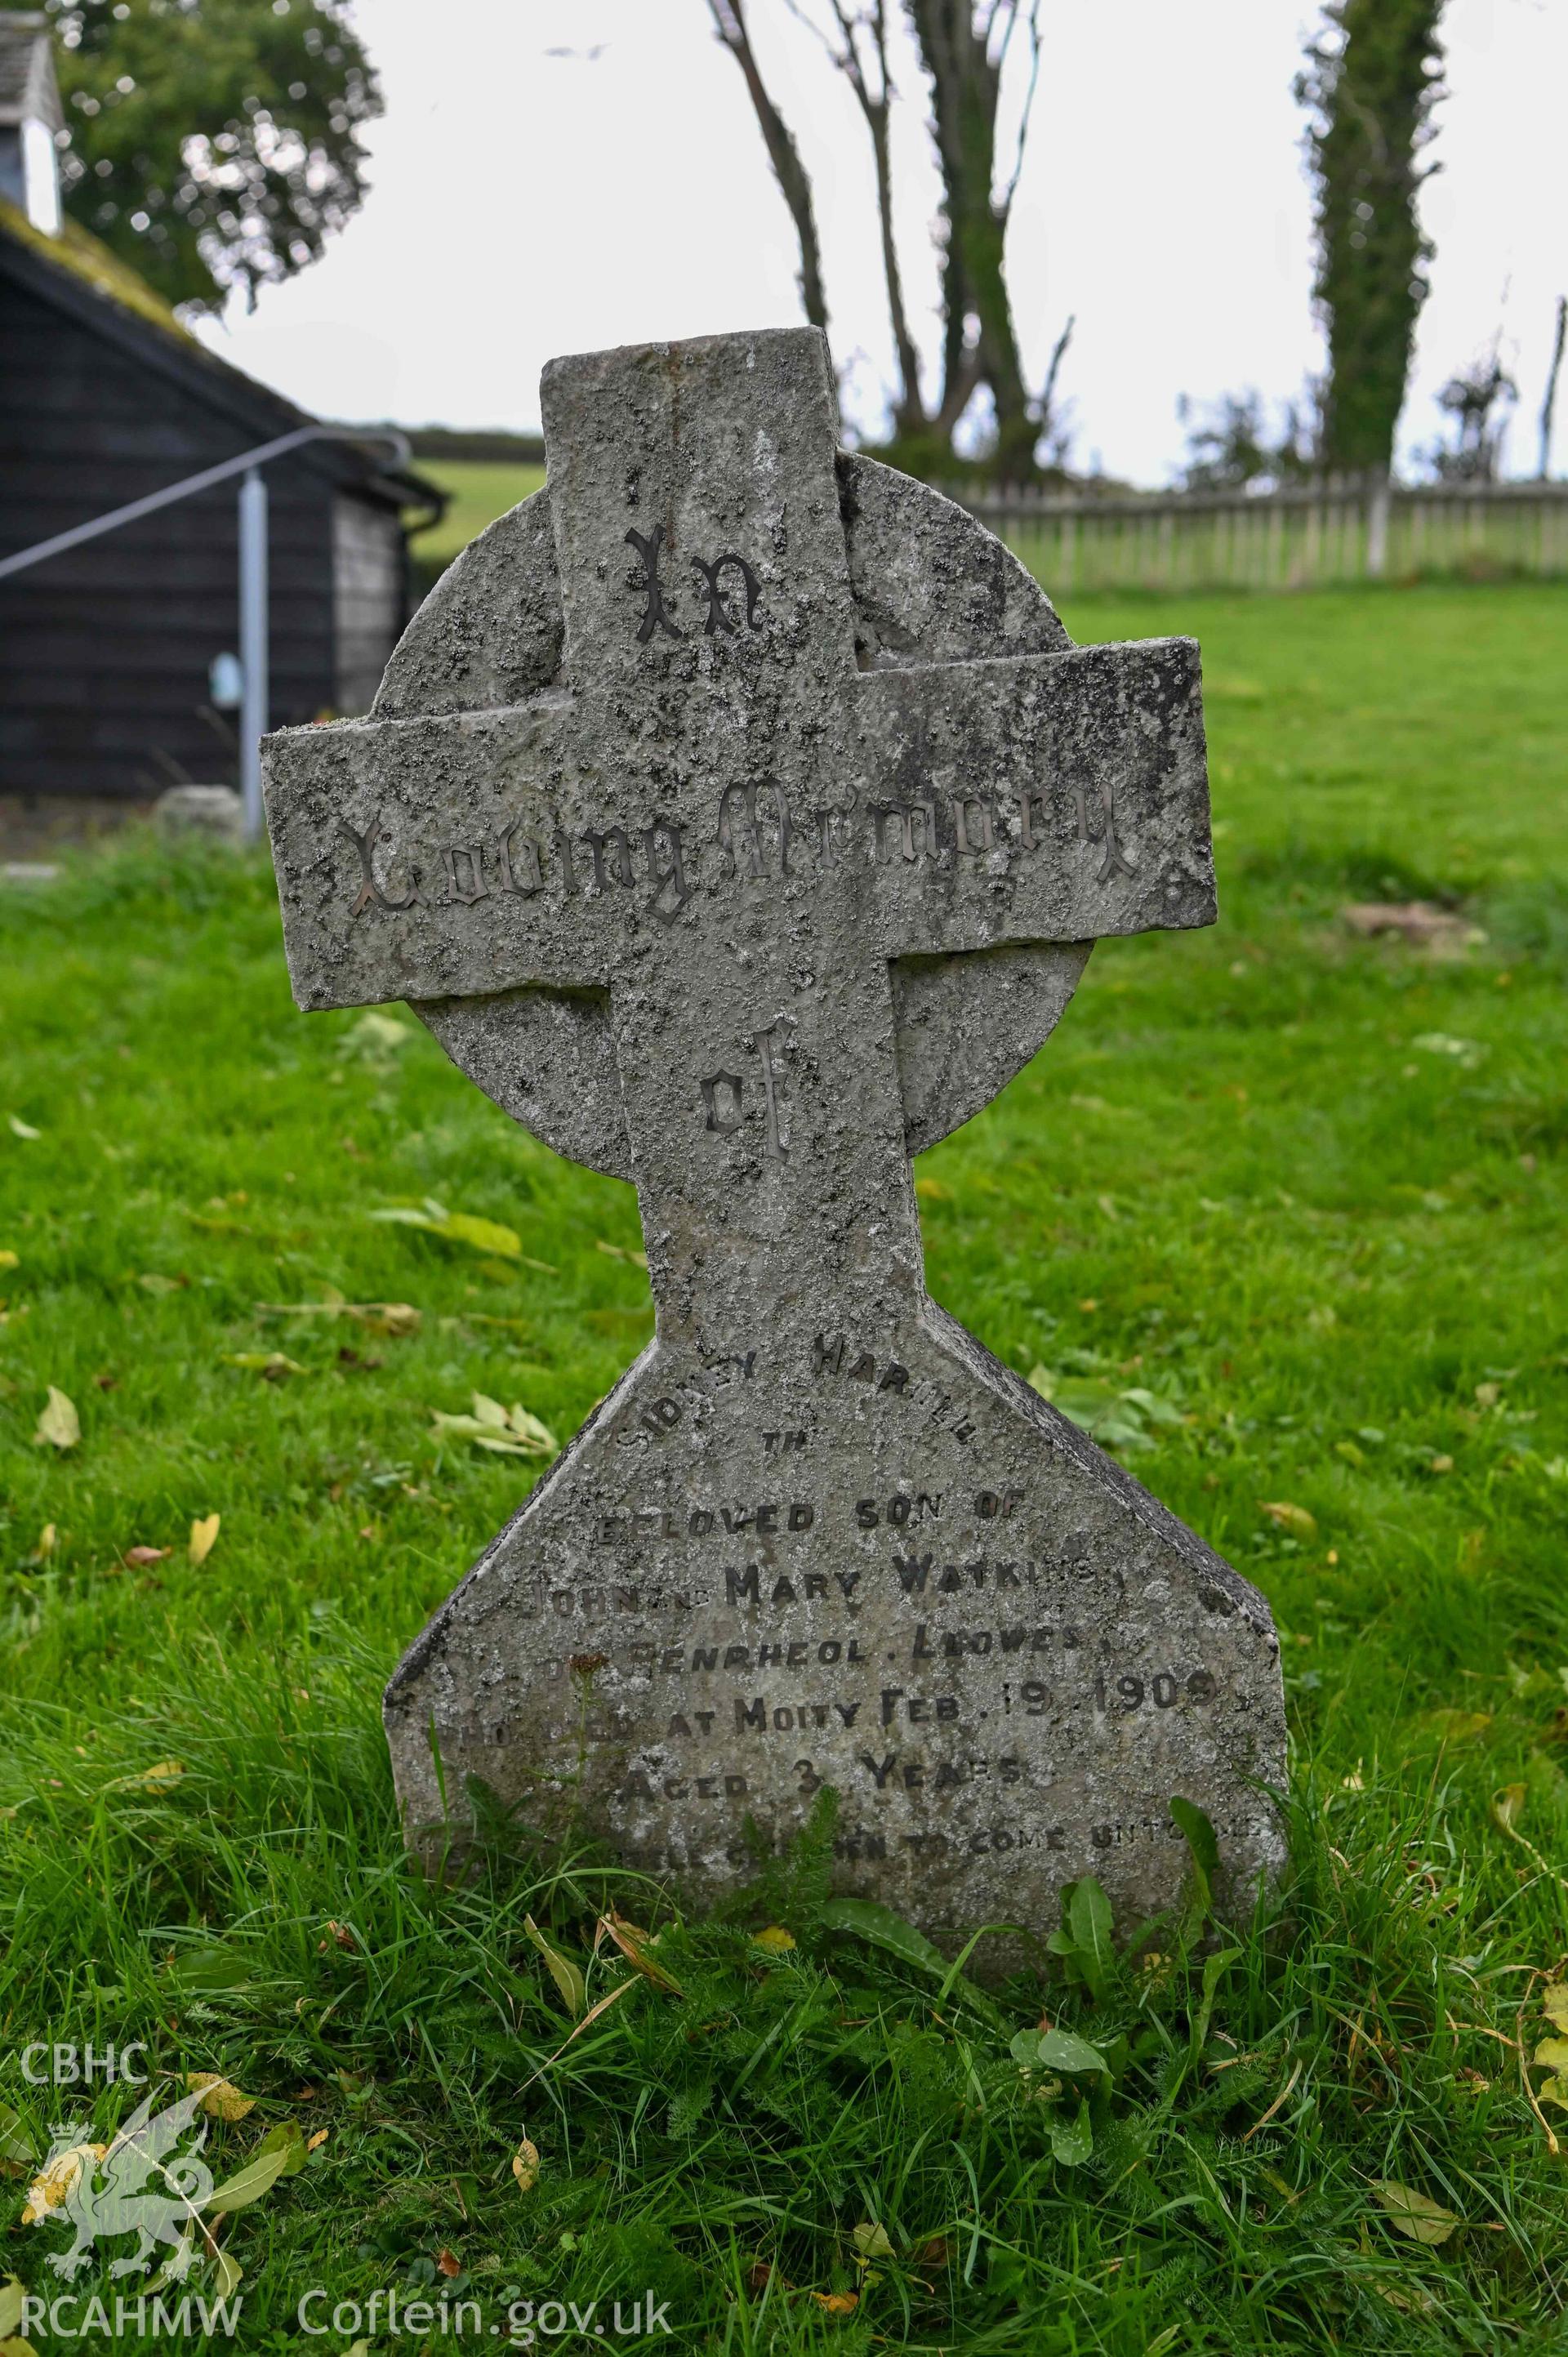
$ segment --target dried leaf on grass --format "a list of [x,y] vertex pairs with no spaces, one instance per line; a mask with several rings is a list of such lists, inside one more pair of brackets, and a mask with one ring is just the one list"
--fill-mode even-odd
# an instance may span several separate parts
[[218,2074],[208,2072],[187,2073],[186,2083],[188,2091],[201,2094],[201,2109],[213,2116],[231,2122],[236,2122],[245,2117],[253,2107],[256,2099],[245,2094],[227,2080]]
[[48,1387],[48,1396],[33,1437],[35,1445],[48,1445],[62,1452],[75,1447],[81,1438],[80,1420],[76,1405],[64,1392],[52,1384]]
[[1441,2245],[1463,2222],[1457,2215],[1423,2194],[1395,2180],[1373,2180],[1370,2190],[1396,2230],[1415,2242],[1430,2246]]
[[288,1376],[306,1374],[309,1370],[283,1352],[243,1351],[225,1354],[223,1362],[244,1371],[259,1372],[265,1380],[277,1381]]
[[96,2143],[83,2143],[51,2156],[29,2187],[20,2222],[29,2225],[62,2207],[84,2171],[107,2157],[108,2146]]
[[156,1763],[145,1770],[116,1779],[105,1789],[112,1790],[167,1790],[186,1773],[184,1763],[175,1759],[168,1759]]
[[480,1216],[453,1211],[434,1199],[426,1199],[422,1206],[393,1206],[372,1211],[365,1216],[379,1222],[409,1226],[484,1254],[516,1263],[523,1259],[521,1239],[515,1230]]
[[511,2167],[520,2192],[525,2194],[532,2190],[538,2179],[541,2165],[538,2148],[528,2137],[524,2136],[512,2158]]
[[663,1992],[683,1997],[684,1991],[681,1985],[650,1952],[656,1938],[611,1910],[600,1919],[600,1925],[637,1972]]
[[258,1316],[346,1318],[372,1333],[393,1339],[410,1337],[419,1329],[423,1314],[410,1303],[387,1301],[355,1303],[330,1297],[321,1301],[289,1304],[256,1303],[255,1308]]
[[188,1560],[193,1566],[199,1566],[210,1554],[219,1535],[221,1517],[217,1512],[207,1516],[193,1520],[190,1528],[188,1548]]
[[1471,942],[1481,942],[1485,937],[1464,915],[1429,901],[1416,900],[1406,903],[1348,904],[1340,909],[1341,920],[1353,931],[1364,938],[1393,933],[1413,947],[1426,948],[1437,954],[1461,952]]
[[828,2315],[847,2316],[854,2312],[860,2303],[860,2294],[852,2292],[833,2293],[812,2292],[810,2296]]
[[1318,1526],[1315,1516],[1307,1510],[1289,1501],[1259,1501],[1260,1509],[1280,1528],[1297,1539],[1306,1539],[1316,1534]]
[[526,1458],[553,1457],[560,1446],[548,1426],[516,1403],[509,1409],[486,1395],[476,1392],[472,1395],[473,1414],[465,1415],[433,1410],[433,1431],[437,1437],[466,1438],[490,1452]]

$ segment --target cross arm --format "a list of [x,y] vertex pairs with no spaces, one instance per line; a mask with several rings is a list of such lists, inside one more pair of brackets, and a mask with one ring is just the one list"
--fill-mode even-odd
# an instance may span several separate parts
[[604,981],[625,953],[628,930],[661,931],[689,897],[682,830],[655,805],[614,825],[606,819],[598,782],[579,765],[570,696],[556,693],[513,708],[388,722],[365,721],[280,732],[266,742],[265,791],[294,996],[305,1010],[492,993],[529,983],[580,987]]
[[1208,924],[1217,916],[1197,646],[1176,639],[865,674],[856,683],[858,751],[879,912],[889,953],[968,950],[1019,941],[1069,941]]

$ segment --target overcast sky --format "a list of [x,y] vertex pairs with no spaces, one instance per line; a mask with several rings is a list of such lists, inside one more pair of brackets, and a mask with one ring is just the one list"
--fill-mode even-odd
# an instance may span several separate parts
[[[712,38],[705,0],[358,0],[356,20],[382,76],[387,113],[371,131],[370,193],[361,213],[314,269],[201,331],[216,350],[311,410],[338,418],[523,427],[538,424],[538,372],[552,354],[797,320],[794,242],[735,67]],[[1078,320],[1062,382],[1078,430],[1072,460],[1148,484],[1168,480],[1184,450],[1176,403],[1251,386],[1283,400],[1322,361],[1310,305],[1311,222],[1293,81],[1314,9],[1300,0],[1044,0],[1046,42],[1038,100],[1009,243],[1009,279],[1026,359],[1036,382],[1067,316]],[[1498,332],[1522,395],[1506,455],[1511,471],[1531,471],[1557,294],[1568,290],[1568,0],[1448,0],[1448,88],[1423,210],[1437,251],[1401,445],[1428,445],[1440,423],[1433,393]],[[874,433],[888,382],[888,339],[865,129],[847,91],[780,0],[750,0],[758,50],[814,176],[837,364],[849,367],[847,409]],[[895,151],[906,272],[927,351],[934,348],[936,284],[928,231],[938,194],[917,110],[906,105]],[[1563,395],[1554,464],[1568,468],[1568,393]]]

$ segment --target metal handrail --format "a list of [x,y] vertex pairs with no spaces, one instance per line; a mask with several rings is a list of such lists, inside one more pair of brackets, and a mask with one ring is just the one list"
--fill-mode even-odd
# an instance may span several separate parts
[[248,470],[307,442],[319,439],[380,441],[395,445],[394,464],[405,464],[411,454],[407,437],[395,433],[375,432],[359,436],[348,429],[311,425],[273,440],[15,554],[0,558],[0,580]]
[[253,840],[261,832],[263,817],[259,744],[269,726],[268,504],[262,468],[267,462],[309,442],[325,439],[392,445],[396,465],[406,465],[411,451],[406,436],[387,429],[356,435],[351,429],[314,425],[299,428],[0,560],[1,580],[236,476],[242,477],[239,503],[239,611],[241,671],[240,769],[246,837]]

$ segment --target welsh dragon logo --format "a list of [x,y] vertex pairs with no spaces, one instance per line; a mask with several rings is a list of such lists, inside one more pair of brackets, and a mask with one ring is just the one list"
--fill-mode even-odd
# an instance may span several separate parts
[[135,2251],[113,2261],[109,2272],[115,2278],[147,2271],[158,2244],[169,2245],[168,2275],[183,2277],[203,2240],[196,2231],[200,2211],[213,2191],[213,2177],[200,2155],[209,2131],[204,2120],[186,2150],[177,2150],[204,2101],[199,2089],[154,2115],[155,2097],[149,2094],[108,2145],[81,2141],[81,2126],[57,2127],[49,2153],[30,2190],[22,2222],[69,2223],[76,2236],[70,2250],[49,2253],[47,2264],[59,2275],[70,2280],[90,2263],[97,2244],[135,2234]]

